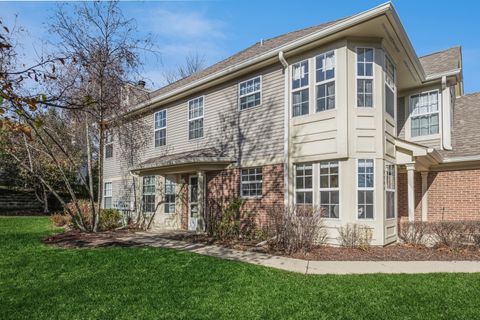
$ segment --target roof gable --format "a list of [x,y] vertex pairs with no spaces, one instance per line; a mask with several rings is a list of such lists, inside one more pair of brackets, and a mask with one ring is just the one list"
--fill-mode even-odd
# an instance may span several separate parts
[[445,50],[433,53],[423,56],[419,58],[421,64],[425,72],[426,76],[431,76],[437,74],[447,73],[447,72],[456,70],[461,68],[461,47],[457,46]]

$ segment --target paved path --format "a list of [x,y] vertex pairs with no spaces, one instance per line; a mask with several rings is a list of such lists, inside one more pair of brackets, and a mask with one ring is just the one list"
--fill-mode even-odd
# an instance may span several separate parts
[[307,274],[368,274],[377,273],[396,274],[403,273],[408,274],[431,273],[445,272],[446,273],[465,273],[480,272],[480,261],[313,261],[270,255],[269,254],[237,250],[214,245],[194,244],[182,241],[167,239],[160,237],[158,233],[139,232],[132,236],[119,237],[119,240],[129,241],[153,247],[171,248],[219,258],[238,261],[285,270],[295,272]]

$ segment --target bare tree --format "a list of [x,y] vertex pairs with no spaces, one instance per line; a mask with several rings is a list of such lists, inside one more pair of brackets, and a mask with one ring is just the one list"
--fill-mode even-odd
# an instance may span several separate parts
[[185,78],[202,70],[205,68],[206,61],[205,56],[202,56],[197,52],[193,53],[189,53],[185,58],[183,64],[177,65],[175,69],[167,71],[163,73],[164,78],[167,83],[170,84],[179,80]]

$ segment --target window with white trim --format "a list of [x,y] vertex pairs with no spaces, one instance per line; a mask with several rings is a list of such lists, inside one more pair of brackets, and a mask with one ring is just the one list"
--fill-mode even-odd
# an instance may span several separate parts
[[155,147],[163,146],[166,145],[166,138],[167,116],[167,112],[166,110],[162,110],[157,112],[156,112],[154,116],[154,133]]
[[292,65],[292,116],[294,117],[309,114],[309,63],[307,59],[303,61],[299,62]]
[[113,134],[110,130],[106,130],[105,133],[105,158],[109,158],[113,157]]
[[357,199],[358,215],[358,219],[374,219],[374,159],[359,159],[357,165]]
[[240,83],[239,86],[239,100],[240,110],[242,110],[253,107],[261,105],[261,77],[259,76],[254,78]]
[[338,161],[321,161],[320,164],[320,204],[321,212],[322,216],[329,218],[339,218],[339,165]]
[[388,56],[389,55],[385,55],[385,110],[391,117],[395,118],[395,113],[396,91],[396,83],[395,85],[396,77],[396,70],[394,65]]
[[103,195],[104,201],[103,208],[106,209],[111,209],[112,207],[112,182],[105,182],[104,185]]
[[411,137],[430,135],[439,133],[439,114],[438,91],[434,90],[429,92],[413,95],[410,98],[410,109],[411,131]]
[[373,74],[374,48],[357,48],[357,107],[373,107],[373,81],[374,77]]
[[326,53],[316,56],[315,60],[316,64],[316,112],[319,112],[336,108],[335,107],[335,51],[331,51]]
[[155,210],[155,195],[156,191],[155,180],[155,176],[144,176],[143,179],[143,188],[142,193],[143,211],[149,213],[154,212]]
[[310,164],[299,164],[295,166],[295,202],[296,206],[313,206],[313,166],[310,162]]
[[203,132],[204,110],[204,97],[199,97],[194,99],[193,99],[188,102],[189,112],[189,139],[195,139],[203,137]]
[[385,180],[386,202],[386,218],[391,219],[395,218],[396,214],[395,206],[396,178],[396,174],[395,165],[391,164],[385,164]]
[[165,194],[164,211],[165,213],[174,214],[176,211],[176,184],[174,178],[170,177],[166,176],[168,177],[165,177]]
[[262,187],[263,179],[262,168],[249,168],[241,170],[241,197],[254,197],[258,198],[262,196]]

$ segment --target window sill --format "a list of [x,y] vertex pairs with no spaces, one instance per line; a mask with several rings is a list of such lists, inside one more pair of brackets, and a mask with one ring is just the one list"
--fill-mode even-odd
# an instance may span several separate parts
[[262,103],[256,106],[250,107],[243,109],[242,110],[239,106],[237,111],[242,112],[250,110],[254,110],[259,108],[262,107],[263,104]]
[[427,135],[411,137],[412,136],[407,137],[407,140],[412,141],[416,141],[431,140],[440,139],[440,134],[430,134],[432,135]]

